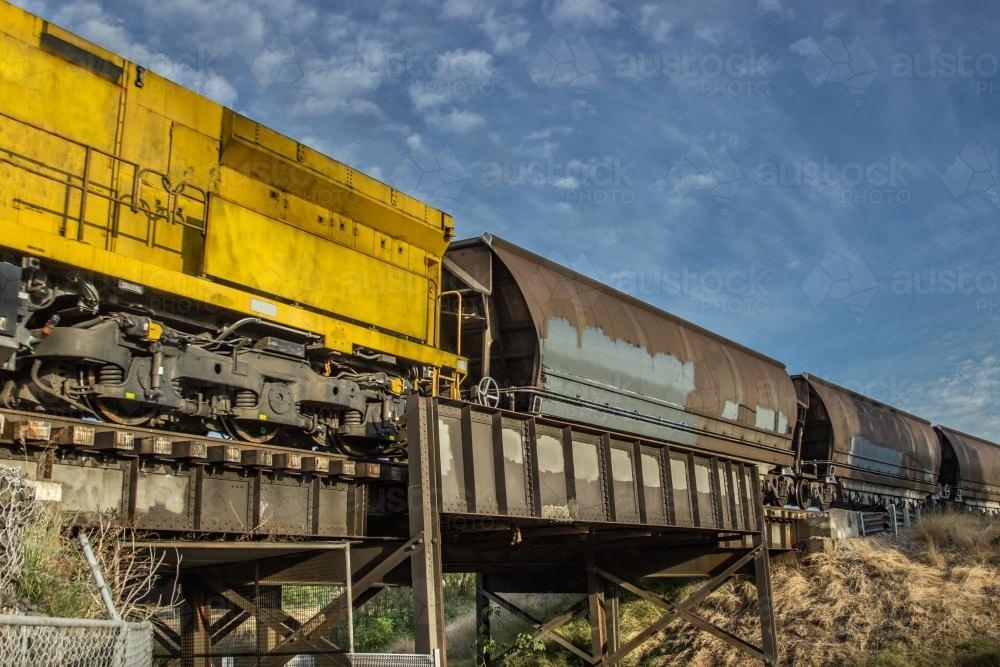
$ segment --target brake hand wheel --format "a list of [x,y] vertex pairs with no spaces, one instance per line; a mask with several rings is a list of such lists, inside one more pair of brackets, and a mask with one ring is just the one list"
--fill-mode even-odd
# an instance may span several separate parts
[[491,376],[485,376],[478,382],[476,395],[478,404],[495,409],[499,405],[501,396],[499,385]]

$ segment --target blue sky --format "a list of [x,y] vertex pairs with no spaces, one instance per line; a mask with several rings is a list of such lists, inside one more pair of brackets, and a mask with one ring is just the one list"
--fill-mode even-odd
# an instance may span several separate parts
[[454,214],[460,237],[492,232],[784,361],[792,372],[809,371],[942,423],[1000,441],[1000,278],[997,173],[1000,107],[996,11],[990,3],[902,2],[793,3],[786,0],[649,4],[578,0],[491,4],[475,0],[345,3],[188,0],[143,5],[107,0],[54,2],[27,0],[18,4]]

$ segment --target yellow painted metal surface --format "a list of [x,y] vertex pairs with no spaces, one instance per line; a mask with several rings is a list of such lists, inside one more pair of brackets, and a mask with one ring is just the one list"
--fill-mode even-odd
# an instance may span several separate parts
[[330,349],[350,352],[360,345],[429,365],[455,368],[458,359],[436,350],[435,301],[440,279],[440,260],[453,234],[452,217],[209,100],[0,0],[0,182],[0,245],[174,294],[321,333]]
[[330,240],[246,209],[220,197],[212,199],[205,257],[205,273],[230,283],[245,285],[260,294],[292,294],[297,302],[355,320],[374,323],[385,329],[422,339],[427,331],[429,284],[425,275],[410,272],[407,267],[389,265],[383,260]]
[[[315,332],[323,336],[325,345],[331,349],[349,353],[357,346],[384,351],[434,366],[453,368],[457,361],[455,356],[426,345],[405,340],[364,326],[345,322],[263,297],[256,297],[246,291],[123,257],[111,252],[78,243],[58,235],[39,232],[17,225],[3,228],[0,245],[20,249],[40,257],[60,261],[68,257],[95,272],[110,275],[166,293],[186,295],[190,299],[257,316],[297,328]],[[274,316],[265,316],[251,306],[255,301],[259,307],[273,307]]]

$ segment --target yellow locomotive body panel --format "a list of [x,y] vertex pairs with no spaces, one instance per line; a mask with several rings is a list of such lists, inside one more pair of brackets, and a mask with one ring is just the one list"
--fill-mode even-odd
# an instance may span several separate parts
[[0,2],[0,172],[0,248],[54,262],[322,335],[324,347],[349,354],[363,347],[436,368],[457,368],[460,359],[437,348],[436,312],[442,257],[454,230],[450,216],[5,2]]

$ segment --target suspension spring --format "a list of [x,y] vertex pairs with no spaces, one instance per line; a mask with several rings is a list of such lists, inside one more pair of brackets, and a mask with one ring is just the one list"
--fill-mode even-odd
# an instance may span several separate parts
[[98,372],[98,383],[112,385],[124,383],[124,370],[119,366],[112,364],[106,364],[101,366]]
[[253,408],[257,405],[258,399],[256,392],[243,389],[245,390],[238,390],[235,395],[234,406],[238,408]]
[[362,413],[354,410],[349,410],[344,414],[343,425],[346,426],[360,426],[362,422]]

